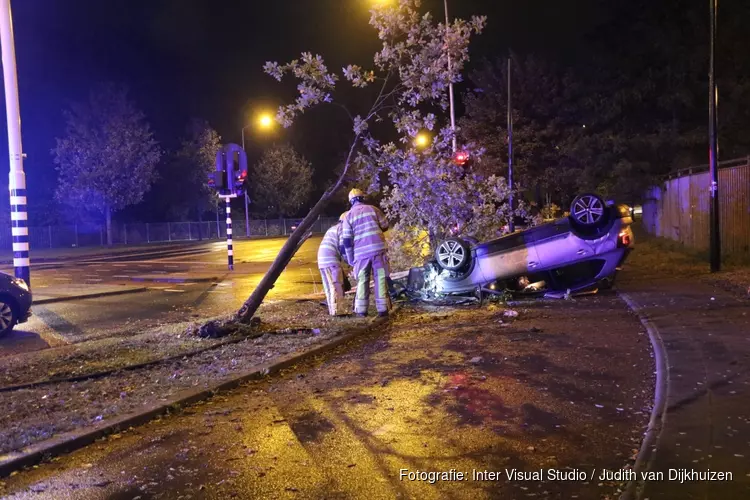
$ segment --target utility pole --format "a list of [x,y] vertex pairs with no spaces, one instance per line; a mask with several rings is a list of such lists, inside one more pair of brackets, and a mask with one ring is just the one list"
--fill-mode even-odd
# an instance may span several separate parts
[[18,91],[16,62],[10,0],[0,0],[0,43],[2,51],[2,62],[3,70],[10,160],[9,187],[10,194],[13,259],[14,269],[16,278],[23,279],[30,287],[30,270],[27,195],[25,175],[23,168],[20,110]]
[[[447,38],[446,41],[446,49],[448,52],[448,70],[451,77],[449,84],[450,115],[451,121],[451,128],[453,136],[452,139],[452,150],[454,154],[457,149],[457,140],[455,135],[456,131],[455,120],[454,95],[454,91],[452,79],[452,65],[447,43]],[[446,34],[449,28],[448,0],[444,0],[444,4],[446,25]]]
[[[249,197],[247,191],[245,191],[244,196],[245,216],[246,222],[246,237],[250,238],[249,210],[248,208],[249,206]],[[242,148],[246,153],[245,144],[245,137],[244,133],[247,126],[242,129]]]
[[711,272],[719,272],[721,265],[721,246],[718,189],[718,150],[717,127],[717,104],[718,98],[715,77],[715,51],[717,24],[716,20],[718,0],[710,0],[710,57],[709,80],[709,166],[711,183],[710,188],[710,266]]
[[515,231],[514,220],[514,201],[513,190],[514,186],[513,179],[513,148],[512,144],[513,130],[512,108],[511,93],[511,58],[508,56],[507,65],[507,81],[508,85],[507,98],[507,117],[508,139],[508,185],[510,190],[509,203],[510,203],[511,215],[509,225],[509,229],[511,233]]

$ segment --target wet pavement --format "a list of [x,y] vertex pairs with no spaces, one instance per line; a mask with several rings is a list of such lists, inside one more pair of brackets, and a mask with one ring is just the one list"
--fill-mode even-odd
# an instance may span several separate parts
[[662,339],[666,356],[666,367],[664,371],[666,406],[653,460],[648,470],[649,480],[645,481],[644,497],[654,499],[729,499],[750,498],[750,346],[750,309],[747,298],[733,294],[696,279],[662,276],[658,281],[634,272],[619,285],[648,317]]
[[[510,322],[499,309],[423,309],[402,312],[387,330],[376,332],[275,378],[254,383],[177,415],[134,429],[7,479],[3,491],[10,498],[90,499],[359,498],[615,498],[620,482],[597,479],[604,469],[618,470],[632,463],[648,418],[653,392],[653,366],[646,336],[638,321],[614,295],[601,295],[573,301],[534,301],[516,307],[520,319]],[[445,473],[441,480],[409,480],[408,473]],[[499,478],[478,480],[473,471],[499,473]],[[528,478],[506,479],[514,469]],[[529,475],[542,469],[541,480]],[[553,481],[550,469],[560,474]]]
[[[54,290],[71,284],[147,286],[148,290],[142,293],[33,305],[31,319],[0,340],[0,357],[107,337],[132,335],[134,331],[197,317],[208,317],[228,313],[238,309],[262,278],[286,239],[235,240],[235,268],[232,273],[227,270],[225,242],[213,242],[176,249],[165,248],[116,258],[101,256],[85,256],[64,262],[47,264],[32,269],[32,290],[39,295],[49,294]],[[304,244],[269,294],[270,300],[308,294],[321,289],[320,278],[315,261],[319,238],[314,236]],[[137,281],[142,276],[161,277],[169,281]],[[193,282],[191,278],[204,279],[215,275],[216,280]]]

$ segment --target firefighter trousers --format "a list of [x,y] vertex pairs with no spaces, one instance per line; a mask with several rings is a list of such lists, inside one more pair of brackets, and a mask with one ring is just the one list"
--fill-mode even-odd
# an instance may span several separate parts
[[387,253],[383,252],[354,262],[354,272],[357,279],[357,287],[354,308],[354,312],[358,314],[366,314],[369,306],[370,284],[371,277],[374,282],[375,305],[378,312],[383,313],[388,312],[391,308],[391,300],[388,291],[388,286],[387,281],[390,271]]
[[334,266],[320,269],[324,289],[329,312],[330,316],[345,315],[346,311],[343,286],[344,278],[341,266]]

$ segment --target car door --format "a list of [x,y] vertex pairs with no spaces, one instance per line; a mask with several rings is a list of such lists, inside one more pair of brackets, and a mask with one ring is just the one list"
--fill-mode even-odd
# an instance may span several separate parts
[[586,258],[594,254],[593,249],[588,241],[577,237],[571,230],[569,220],[565,218],[544,226],[544,230],[535,232],[534,241],[538,262],[532,269],[537,270],[548,270],[564,266]]

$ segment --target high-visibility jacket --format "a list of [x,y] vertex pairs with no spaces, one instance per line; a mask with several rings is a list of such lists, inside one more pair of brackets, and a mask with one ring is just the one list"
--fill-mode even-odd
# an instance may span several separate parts
[[342,257],[340,249],[341,224],[337,224],[327,230],[319,246],[317,257],[318,265],[319,269],[323,269],[336,266],[340,266]]
[[350,210],[343,221],[342,232],[343,245],[350,263],[356,262],[386,251],[387,248],[384,233],[388,228],[388,222],[383,212],[377,207],[357,202]]

